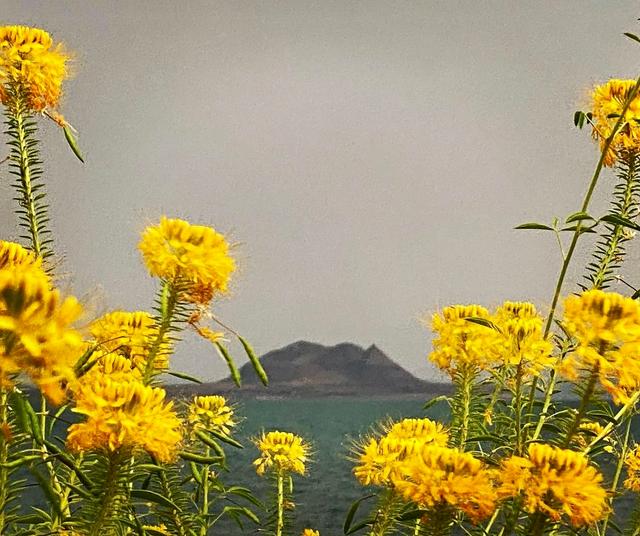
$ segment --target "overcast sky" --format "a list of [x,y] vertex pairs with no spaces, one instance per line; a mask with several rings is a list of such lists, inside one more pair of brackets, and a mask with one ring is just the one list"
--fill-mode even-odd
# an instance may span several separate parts
[[[75,161],[59,132],[50,127],[43,133],[53,224],[71,290],[89,300],[91,310],[149,308],[156,284],[146,273],[136,249],[140,231],[163,214],[215,227],[231,237],[240,266],[230,296],[215,306],[216,313],[248,337],[260,354],[302,338],[327,344],[349,341],[365,346],[375,343],[394,359],[421,377],[440,377],[426,361],[431,337],[418,318],[450,303],[478,302],[492,307],[505,299],[532,299],[545,310],[549,304],[560,260],[552,235],[512,229],[517,224],[575,212],[598,156],[587,132],[573,128],[572,113],[587,104],[590,87],[611,77],[634,78],[639,74],[640,46],[621,36],[624,31],[640,32],[638,1],[427,1],[417,2],[281,1],[50,1],[0,0],[2,23],[44,27],[75,52],[74,79],[67,83],[62,112],[79,131],[87,165]],[[177,354],[175,368],[209,379],[222,377],[226,369],[207,344],[189,333]],[[0,231],[4,237],[16,237],[6,170],[2,186]],[[601,199],[613,184],[608,173],[600,188]],[[630,263],[637,265],[640,256],[633,250]]]

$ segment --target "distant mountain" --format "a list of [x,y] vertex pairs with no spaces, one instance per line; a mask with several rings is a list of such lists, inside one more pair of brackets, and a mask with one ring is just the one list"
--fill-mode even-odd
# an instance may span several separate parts
[[344,343],[329,347],[305,341],[300,341],[270,352],[262,356],[261,361],[269,377],[269,387],[263,387],[249,362],[240,368],[242,387],[238,389],[230,378],[218,382],[179,388],[190,392],[228,394],[232,393],[242,397],[290,397],[343,396],[381,397],[399,396],[426,397],[450,392],[449,384],[429,382],[417,378],[393,361],[374,344],[366,349],[351,343]]

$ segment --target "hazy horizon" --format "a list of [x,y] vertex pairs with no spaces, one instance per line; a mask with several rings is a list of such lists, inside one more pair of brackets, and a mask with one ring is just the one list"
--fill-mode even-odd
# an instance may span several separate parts
[[[577,211],[598,156],[588,131],[573,128],[573,112],[588,105],[589,88],[611,77],[637,78],[640,47],[621,33],[640,32],[638,2],[567,1],[563,2],[329,2],[291,1],[272,2],[66,1],[4,0],[2,23],[42,26],[75,53],[74,78],[68,82],[61,112],[78,130],[87,165],[75,161],[58,130],[47,125],[42,134],[52,222],[66,287],[85,299],[91,315],[111,309],[151,308],[156,283],[147,275],[135,247],[141,230],[164,214],[211,226],[231,237],[239,266],[229,296],[213,306],[216,314],[248,338],[260,355],[300,339],[330,345],[349,341],[364,347],[374,343],[395,361],[423,379],[442,379],[426,361],[431,336],[418,318],[450,303],[478,302],[491,307],[506,299],[531,299],[546,311],[561,259],[552,234],[513,230],[514,225],[533,220],[545,222]],[[175,357],[174,368],[211,380],[226,376],[226,367],[207,343],[188,332]],[[2,237],[17,237],[7,171],[2,172]],[[605,172],[592,213],[598,215],[606,208],[601,201],[611,188],[610,171]],[[574,290],[589,243],[586,238],[566,288]],[[630,266],[640,259],[636,247],[630,251]],[[233,345],[234,354],[242,362],[242,349]]]

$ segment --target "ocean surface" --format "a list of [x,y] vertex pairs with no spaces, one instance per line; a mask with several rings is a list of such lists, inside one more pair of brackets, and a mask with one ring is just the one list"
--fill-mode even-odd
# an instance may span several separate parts
[[[256,489],[260,499],[269,498],[268,482],[257,476],[251,464],[259,453],[249,439],[264,430],[290,431],[303,436],[313,445],[313,460],[308,466],[308,476],[294,476],[295,518],[295,535],[300,534],[303,528],[313,528],[320,531],[322,536],[335,536],[343,534],[343,524],[347,511],[354,500],[368,493],[352,476],[353,463],[348,460],[351,442],[362,434],[366,434],[376,422],[390,418],[418,417],[427,416],[423,410],[424,401],[419,399],[409,400],[330,399],[289,400],[258,400],[244,401],[238,405],[236,411],[244,420],[237,436],[246,445],[243,450],[227,449],[231,472],[227,475],[221,475],[224,480]],[[236,535],[254,533],[249,523],[243,530],[230,523],[224,523],[214,534]],[[429,416],[436,417],[432,408]]]

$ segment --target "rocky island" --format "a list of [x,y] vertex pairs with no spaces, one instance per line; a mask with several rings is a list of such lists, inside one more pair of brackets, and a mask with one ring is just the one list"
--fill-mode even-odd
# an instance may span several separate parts
[[178,391],[200,394],[232,394],[239,397],[248,398],[296,397],[303,398],[335,396],[340,397],[429,397],[450,392],[449,384],[425,381],[414,376],[392,360],[376,346],[372,345],[366,349],[351,343],[346,343],[330,346],[304,341],[299,341],[261,356],[261,361],[269,377],[269,387],[262,386],[249,362],[240,368],[242,387],[238,388],[230,378],[216,382],[178,387]]

